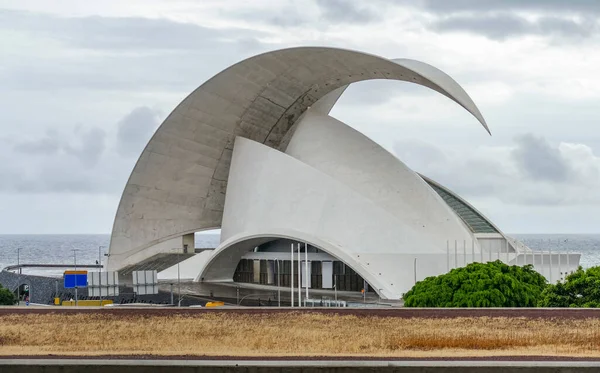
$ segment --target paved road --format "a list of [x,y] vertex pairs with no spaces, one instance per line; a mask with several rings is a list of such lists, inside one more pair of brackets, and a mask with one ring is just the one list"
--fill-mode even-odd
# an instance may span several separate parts
[[315,373],[323,372],[332,373],[367,372],[372,373],[383,372],[426,373],[479,373],[483,372],[526,373],[554,373],[597,372],[600,368],[600,362],[575,362],[571,361],[539,362],[457,361],[367,361],[346,360],[334,361],[321,360],[305,361],[258,361],[236,360],[221,361],[209,360],[194,361],[189,360],[67,360],[27,359],[0,359],[0,370],[4,373],[55,373],[87,372],[104,373],[151,373],[160,372],[164,373],[195,372],[251,372],[274,373],[308,372]]

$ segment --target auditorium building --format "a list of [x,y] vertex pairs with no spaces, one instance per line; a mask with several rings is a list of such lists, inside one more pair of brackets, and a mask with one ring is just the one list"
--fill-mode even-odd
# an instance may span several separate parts
[[[510,264],[534,264],[534,268],[554,283],[579,266],[579,254],[536,252],[508,236],[469,203],[443,185],[416,172],[366,136],[328,114],[350,83],[374,79],[386,79],[425,86],[445,96],[472,114],[474,122],[490,132],[484,118],[467,93],[447,74],[425,63],[408,59],[388,59],[360,52],[332,48],[302,47],[274,51],[248,58],[216,74],[185,98],[159,127],[143,151],[126,184],[115,219],[108,256],[108,269],[116,271],[165,253],[185,252],[182,276],[198,282],[297,288],[299,272],[303,288],[360,292],[363,288],[376,293],[383,299],[397,300],[418,281],[473,262],[500,260]],[[220,244],[214,250],[194,251],[194,232],[221,228]],[[159,274],[159,279],[173,275],[172,267]]]

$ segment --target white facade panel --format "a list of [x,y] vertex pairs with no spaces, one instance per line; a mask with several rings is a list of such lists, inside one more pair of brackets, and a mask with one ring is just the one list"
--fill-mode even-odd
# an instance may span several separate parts
[[322,288],[325,289],[329,289],[333,288],[333,262],[329,261],[323,261],[322,264]]
[[275,262],[272,260],[267,260],[266,265],[267,263],[267,284],[272,285],[275,283]]
[[312,282],[311,278],[312,272],[311,263],[309,260],[308,265],[308,276],[307,273],[307,266],[305,261],[303,260],[301,264],[301,280],[302,288],[307,288],[305,287],[311,288],[312,286]]

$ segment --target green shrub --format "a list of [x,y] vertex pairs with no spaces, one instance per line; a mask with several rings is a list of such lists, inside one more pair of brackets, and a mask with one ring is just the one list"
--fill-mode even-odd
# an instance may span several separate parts
[[461,268],[453,269],[448,273],[437,276],[429,277],[419,282],[409,291],[404,296],[405,306],[410,307],[533,307],[537,305],[543,291],[547,285],[545,278],[534,270],[531,265],[521,266],[509,266],[499,261],[484,263],[473,263]]
[[0,285],[0,305],[13,305],[17,303],[17,299],[15,295],[10,291],[8,289],[4,288]]
[[580,266],[577,271],[567,276],[564,283],[559,283],[549,286],[545,289],[537,306],[544,307],[591,307],[595,308],[600,307],[600,267],[592,267],[584,271]]

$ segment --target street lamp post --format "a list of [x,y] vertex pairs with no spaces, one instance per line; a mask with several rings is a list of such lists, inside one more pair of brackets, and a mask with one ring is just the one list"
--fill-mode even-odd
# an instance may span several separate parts
[[181,291],[180,274],[180,267],[179,260],[177,264],[178,278],[178,307],[181,307]]
[[[75,275],[75,306],[78,306],[78,293],[77,275]],[[75,271],[77,270],[77,266],[76,255],[77,249],[73,249],[72,251],[74,252],[74,267]]]
[[[105,247],[103,246],[99,246],[98,249],[98,264],[100,265],[99,274],[99,286],[100,304],[101,308],[103,305],[102,284],[101,286],[102,280],[102,274],[101,276],[102,270],[102,266],[101,249]],[[108,292],[107,290],[107,294],[108,296]]]
[[280,284],[280,270],[279,261],[276,257],[275,259],[277,263],[277,277],[278,295],[278,307],[281,307],[280,296],[280,289],[281,291]]
[[[20,266],[20,251],[23,249],[21,248],[17,248],[17,265]],[[21,272],[21,268],[19,266],[18,271],[19,269],[19,274],[23,273]]]
[[18,270],[17,275],[18,273],[17,280],[17,298],[20,303],[20,276],[21,272],[20,263],[20,252],[22,248],[17,248],[17,260]]
[[336,308],[337,306],[337,274],[334,274],[334,296],[336,303]]
[[414,258],[414,283],[416,286],[417,278],[417,258]]

